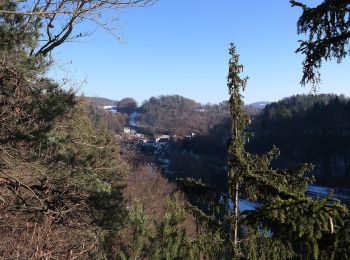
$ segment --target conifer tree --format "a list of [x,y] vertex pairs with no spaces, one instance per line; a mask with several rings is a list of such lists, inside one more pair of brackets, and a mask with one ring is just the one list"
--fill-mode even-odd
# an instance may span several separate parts
[[[296,257],[302,257],[308,259],[318,259],[320,255],[329,257],[338,254],[344,254],[344,246],[349,231],[345,220],[349,217],[349,209],[338,201],[333,199],[331,194],[322,200],[310,198],[306,196],[307,185],[313,181],[313,177],[306,177],[305,173],[314,167],[309,164],[303,164],[296,168],[291,170],[273,169],[270,165],[272,160],[278,157],[280,151],[275,147],[264,155],[254,155],[245,151],[244,142],[246,136],[245,129],[250,120],[244,110],[241,92],[246,86],[247,78],[241,79],[239,73],[243,71],[243,66],[238,63],[238,55],[235,50],[235,46],[231,43],[228,83],[230,98],[230,106],[232,121],[232,137],[229,144],[229,160],[228,185],[229,193],[234,205],[231,220],[231,238],[233,246],[233,257],[239,257],[243,256],[255,259],[272,257],[276,259]],[[247,199],[260,202],[260,206],[255,211],[246,211],[239,215],[238,203],[240,194],[244,194]],[[343,246],[328,252],[324,249],[341,244]]]
[[228,177],[228,187],[231,198],[233,201],[233,214],[232,233],[233,243],[236,247],[238,238],[239,196],[241,182],[244,175],[247,171],[248,163],[247,157],[248,155],[244,149],[244,131],[249,119],[247,115],[244,111],[243,103],[240,92],[245,89],[248,78],[241,79],[238,74],[243,71],[243,65],[238,64],[239,56],[236,52],[234,44],[232,42],[229,50],[231,57],[229,61],[228,86],[230,97],[229,101],[230,105],[230,110],[232,122],[232,128],[231,130],[232,134],[228,149],[229,157],[228,164],[229,168]]
[[[183,226],[186,216],[184,207],[177,197],[175,199],[171,199],[168,197],[166,202],[164,219],[160,221],[155,220],[152,222],[148,217],[142,204],[138,201],[130,208],[127,223],[128,228],[124,230],[122,242],[118,253],[121,259],[194,259],[198,259],[199,252],[197,249],[196,243],[190,242],[187,230]],[[125,239],[125,235],[129,237],[129,239]]]
[[303,62],[303,74],[301,82],[304,86],[306,83],[317,84],[320,82],[320,74],[319,70],[324,59],[326,61],[334,58],[339,63],[347,56],[349,55],[350,23],[350,0],[323,0],[318,5],[311,7],[301,1],[290,0],[291,5],[293,6],[301,7],[303,12],[298,21],[297,25],[298,33],[307,35],[307,39],[299,41],[300,45],[296,52],[304,54],[305,58]]

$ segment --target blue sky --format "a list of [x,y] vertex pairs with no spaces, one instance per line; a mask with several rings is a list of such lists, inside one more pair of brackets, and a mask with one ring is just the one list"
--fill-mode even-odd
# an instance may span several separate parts
[[[92,36],[77,43],[68,43],[56,50],[54,56],[56,63],[50,74],[58,78],[63,76],[74,79],[77,85],[86,80],[79,90],[88,96],[99,96],[119,100],[125,97],[132,97],[141,102],[152,96],[171,94],[178,94],[203,103],[217,103],[228,98],[226,83],[229,43],[234,41],[241,56],[241,61],[249,78],[247,89],[244,94],[246,103],[258,101],[275,101],[287,96],[300,93],[309,93],[311,87],[301,87],[299,83],[302,69],[301,64],[303,56],[294,53],[298,45],[297,40],[301,38],[296,32],[296,23],[301,11],[297,8],[291,8],[288,0],[272,0],[268,1],[254,0],[222,0],[218,1],[198,0],[160,0],[155,5],[146,8],[130,9],[119,14],[119,31],[120,41],[101,29],[97,29]],[[350,87],[347,80],[350,69],[350,62],[348,57],[340,66],[334,62],[324,63],[321,71],[323,82],[320,87],[320,92],[350,95]],[[84,24],[76,32],[96,29],[90,24]],[[304,1],[313,4],[320,2],[315,0]]]

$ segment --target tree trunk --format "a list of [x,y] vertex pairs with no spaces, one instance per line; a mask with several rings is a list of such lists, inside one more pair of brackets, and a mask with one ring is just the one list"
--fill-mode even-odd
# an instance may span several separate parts
[[234,185],[235,185],[234,189],[233,204],[233,210],[234,208],[233,217],[233,237],[234,245],[237,245],[238,241],[238,226],[239,208],[239,184],[237,180]]

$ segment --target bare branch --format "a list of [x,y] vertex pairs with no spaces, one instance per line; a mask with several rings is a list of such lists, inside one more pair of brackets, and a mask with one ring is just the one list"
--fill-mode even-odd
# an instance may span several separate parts
[[[10,1],[17,4],[17,9],[15,10],[4,8],[0,9],[0,20],[2,16],[21,15],[27,17],[27,31],[30,28],[36,28],[40,25],[43,27],[40,39],[39,40],[42,44],[32,51],[32,54],[36,56],[41,55],[45,56],[57,47],[67,41],[75,29],[77,24],[85,22],[93,22],[99,27],[109,32],[117,38],[113,25],[117,21],[118,11],[123,9],[150,6],[158,0],[126,0],[124,1],[116,0],[31,0],[19,1]],[[77,35],[83,36],[85,33],[78,33]]]

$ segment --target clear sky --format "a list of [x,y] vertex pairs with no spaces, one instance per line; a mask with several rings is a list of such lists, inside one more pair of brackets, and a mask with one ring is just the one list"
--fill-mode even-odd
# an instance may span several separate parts
[[[80,91],[89,96],[99,96],[119,100],[125,97],[132,97],[140,102],[152,96],[178,94],[203,103],[216,103],[228,99],[226,84],[229,42],[233,41],[236,45],[245,69],[245,75],[250,77],[245,95],[246,104],[258,101],[275,101],[290,95],[310,92],[310,87],[300,87],[302,56],[294,52],[298,45],[297,40],[302,37],[297,34],[296,23],[301,11],[297,8],[291,8],[288,0],[222,0],[218,1],[198,0],[161,0],[151,7],[127,10],[120,14],[120,41],[101,29],[97,29],[92,36],[77,43],[68,43],[56,50],[54,56],[58,65],[54,67],[51,73],[54,77],[66,76],[73,79],[78,83],[86,79]],[[349,77],[350,62],[348,57],[340,66],[334,62],[324,63],[321,71],[323,82],[319,92],[350,95]],[[89,24],[77,29],[95,30]],[[305,2],[313,4],[321,1],[310,0]]]

